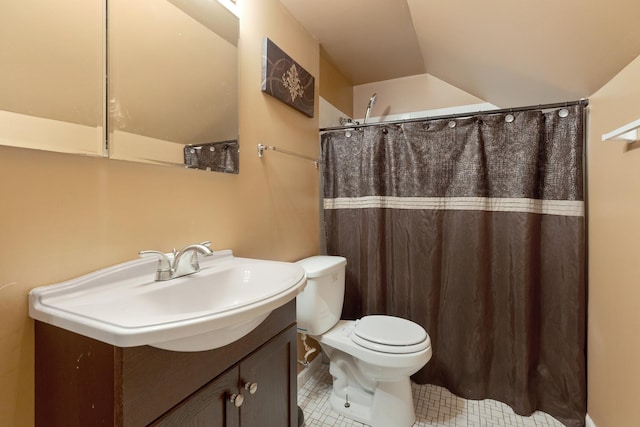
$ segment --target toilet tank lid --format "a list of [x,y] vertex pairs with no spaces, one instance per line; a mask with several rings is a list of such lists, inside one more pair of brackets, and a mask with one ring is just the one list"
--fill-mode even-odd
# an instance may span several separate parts
[[305,271],[308,278],[315,278],[326,274],[336,269],[341,268],[346,264],[346,258],[338,256],[332,256],[320,255],[303,259],[297,262]]

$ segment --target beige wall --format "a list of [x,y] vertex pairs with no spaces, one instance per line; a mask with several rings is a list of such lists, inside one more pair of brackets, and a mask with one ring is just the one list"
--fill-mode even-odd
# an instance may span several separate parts
[[638,425],[638,411],[640,407],[640,341],[637,336],[640,329],[640,263],[638,259],[640,252],[640,142],[629,145],[623,142],[601,142],[601,135],[640,118],[640,56],[590,98],[589,147],[588,151],[589,277],[588,365],[588,412],[598,427],[629,427]]
[[294,260],[318,253],[318,173],[312,163],[271,152],[259,160],[255,151],[258,143],[271,144],[314,157],[318,155],[318,120],[309,118],[260,91],[262,37],[268,36],[315,76],[319,73],[319,48],[317,42],[292,19],[277,0],[239,0],[241,10],[240,71],[240,108],[241,162],[238,176],[6,147],[0,147],[0,382],[0,426],[28,426],[33,424],[33,325],[27,314],[27,294],[31,288],[68,279],[93,270],[137,257],[137,251],[144,249],[166,250],[209,238],[215,249],[232,248],[237,255],[282,260]]
[[351,117],[353,114],[353,83],[345,76],[332,64],[322,46],[320,49],[320,96],[322,97],[345,114]]
[[429,74],[422,74],[413,76],[354,86],[353,93],[353,110],[354,118],[363,118],[370,98],[373,93],[377,93],[376,103],[371,111],[370,117],[376,117],[452,107],[473,104],[485,103],[485,101],[472,95]]

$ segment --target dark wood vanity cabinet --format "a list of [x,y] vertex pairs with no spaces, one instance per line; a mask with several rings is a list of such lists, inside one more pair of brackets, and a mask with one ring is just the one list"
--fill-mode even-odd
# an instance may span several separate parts
[[297,426],[296,385],[296,351],[295,300],[273,312],[260,326],[243,338],[225,347],[205,352],[172,352],[145,346],[141,347],[119,348],[40,322],[36,322],[36,426],[173,426],[177,427],[202,426],[220,427]]

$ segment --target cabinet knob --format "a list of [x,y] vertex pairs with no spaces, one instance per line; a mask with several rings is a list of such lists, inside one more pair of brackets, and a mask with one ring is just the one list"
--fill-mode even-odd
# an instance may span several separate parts
[[246,382],[244,388],[252,395],[256,393],[258,388],[258,384],[254,382],[253,383],[249,382],[247,384]]
[[229,400],[234,406],[239,408],[243,404],[244,398],[242,394],[232,394],[229,396]]

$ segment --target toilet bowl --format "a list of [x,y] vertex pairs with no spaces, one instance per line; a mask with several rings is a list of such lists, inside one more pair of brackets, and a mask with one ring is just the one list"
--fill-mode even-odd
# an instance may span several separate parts
[[[367,316],[357,321],[340,320],[336,326],[316,339],[330,359],[330,372],[333,377],[333,388],[330,400],[332,408],[345,417],[359,421],[372,426],[412,426],[416,420],[410,381],[409,377],[423,367],[431,357],[432,351],[429,337],[417,344],[405,345],[416,351],[402,352],[401,346],[388,346],[392,352],[382,352],[387,349],[383,343],[371,343],[381,349],[376,350],[360,345],[355,330],[360,322],[367,321]],[[408,320],[385,316],[377,316],[380,323],[390,320]]]
[[315,338],[329,358],[333,385],[330,401],[333,410],[348,418],[376,427],[397,426],[412,426],[416,419],[409,376],[423,367],[432,355],[431,342],[427,332],[419,325],[406,319],[383,315],[366,316],[358,320],[340,320],[344,294],[344,274],[346,261],[343,257],[318,256],[299,261],[307,275],[307,287],[297,298],[298,329]]

